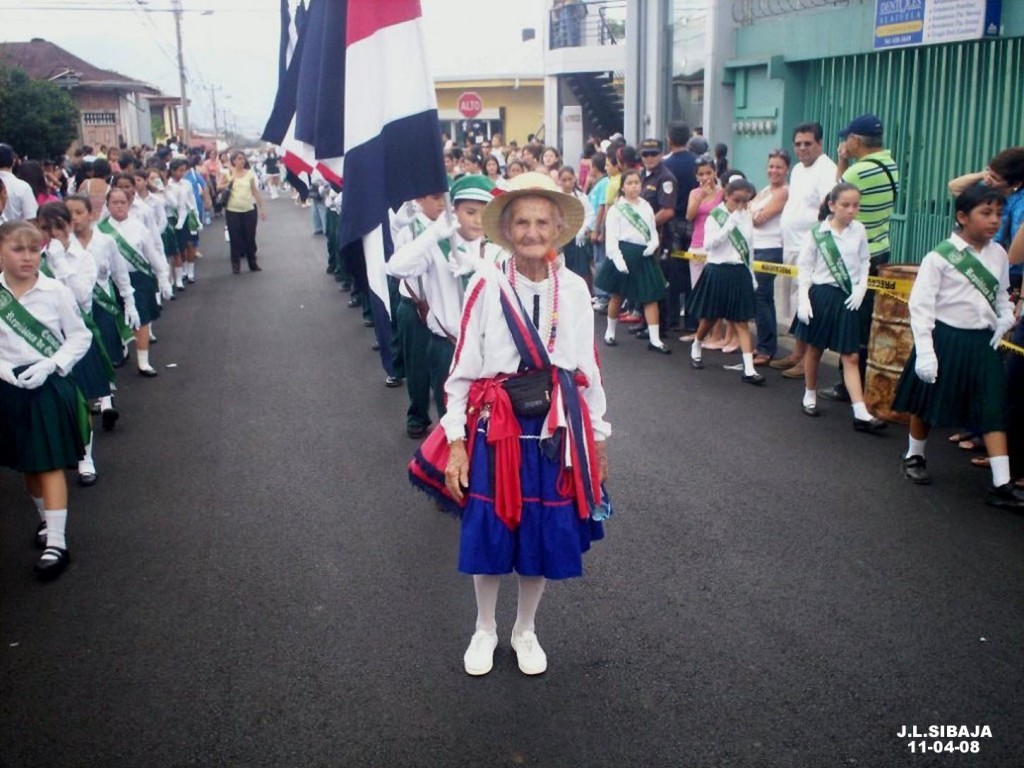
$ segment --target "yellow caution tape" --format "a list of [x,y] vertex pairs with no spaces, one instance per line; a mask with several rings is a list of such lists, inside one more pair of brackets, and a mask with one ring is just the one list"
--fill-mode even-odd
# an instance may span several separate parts
[[[914,283],[912,280],[875,277],[868,277],[868,288],[902,302],[906,303]],[[790,278],[797,278],[799,271],[797,266],[781,264],[772,262],[754,261],[752,265],[755,272],[767,273]],[[695,253],[688,251],[672,251],[671,256],[675,258],[700,262],[706,262],[706,255],[701,253]],[[1002,340],[999,346],[999,350],[1005,350],[1024,357],[1024,347]]]

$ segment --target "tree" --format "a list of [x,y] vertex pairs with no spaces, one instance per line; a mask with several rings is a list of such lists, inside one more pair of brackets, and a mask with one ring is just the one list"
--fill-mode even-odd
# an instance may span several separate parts
[[49,81],[33,80],[21,69],[0,67],[0,140],[13,146],[16,152],[23,157],[35,159],[55,158],[63,155],[78,135],[79,112],[69,94]]

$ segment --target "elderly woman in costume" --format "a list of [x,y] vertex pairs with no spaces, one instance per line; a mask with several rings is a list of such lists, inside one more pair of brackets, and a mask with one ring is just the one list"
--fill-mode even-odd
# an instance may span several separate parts
[[583,553],[604,534],[601,522],[611,512],[601,484],[607,473],[605,442],[611,431],[605,416],[605,397],[596,355],[590,294],[583,279],[568,270],[556,252],[574,237],[584,219],[580,201],[559,191],[547,174],[528,173],[515,178],[507,192],[491,201],[484,212],[484,231],[510,254],[499,266],[481,262],[467,288],[455,355],[445,388],[449,410],[409,466],[413,483],[445,500],[461,517],[459,571],[473,575],[477,609],[476,630],[464,655],[465,672],[481,676],[491,670],[498,639],[495,613],[501,575],[516,572],[519,579],[518,609],[510,640],[521,672],[530,676],[546,671],[548,659],[536,636],[535,617],[547,580],[581,576]]

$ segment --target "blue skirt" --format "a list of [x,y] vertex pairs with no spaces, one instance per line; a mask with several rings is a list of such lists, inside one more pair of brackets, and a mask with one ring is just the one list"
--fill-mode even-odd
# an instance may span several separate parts
[[161,309],[157,302],[156,297],[159,289],[156,278],[137,271],[131,271],[129,275],[134,291],[135,302],[140,318],[140,325],[144,326],[158,319],[161,314]]
[[797,321],[794,334],[796,338],[818,349],[829,349],[841,355],[855,353],[860,349],[860,313],[848,310],[844,303],[848,295],[839,286],[827,285],[811,285],[809,295],[811,304],[812,316],[808,325]]
[[525,576],[542,576],[550,580],[582,576],[582,554],[589,550],[591,543],[604,537],[603,525],[589,518],[580,519],[573,499],[563,497],[555,487],[562,467],[542,454],[538,437],[544,417],[520,417],[521,477],[523,505],[520,526],[513,532],[499,519],[495,511],[492,467],[493,453],[486,441],[486,422],[480,422],[470,462],[469,497],[462,514],[459,571],[469,574],[504,574],[514,571]]
[[741,264],[707,264],[687,300],[686,313],[688,317],[704,320],[722,320],[740,322],[751,320],[755,315],[755,296],[751,274],[748,268]]
[[[101,338],[111,362],[115,367],[121,365],[124,361],[124,343],[121,339],[117,323],[113,315],[105,311],[98,303],[94,303],[93,310],[93,316],[100,333]],[[118,304],[122,303],[118,295]]]
[[[73,379],[55,373],[50,375],[43,385],[35,389],[23,389],[0,381],[0,464],[22,473],[39,473],[74,467],[83,456],[90,432],[88,409]],[[16,368],[14,373],[21,373],[27,366]]]
[[85,398],[91,400],[102,398],[111,395],[110,382],[108,378],[107,369],[103,361],[99,347],[94,339],[85,355],[75,364],[70,373]]

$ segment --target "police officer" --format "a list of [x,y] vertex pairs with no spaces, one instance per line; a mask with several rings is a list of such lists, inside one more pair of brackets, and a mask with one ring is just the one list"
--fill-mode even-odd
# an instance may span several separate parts
[[[642,179],[641,197],[648,202],[653,210],[661,244],[661,252],[659,256],[664,267],[671,249],[672,237],[669,223],[674,219],[677,196],[677,179],[663,162],[663,145],[659,139],[649,138],[640,143],[639,151],[644,168]],[[667,302],[663,299],[659,304],[659,314],[663,321],[663,327],[667,327],[674,320],[678,323],[678,318],[669,318]],[[646,338],[648,328],[642,327],[635,333],[642,338]]]

